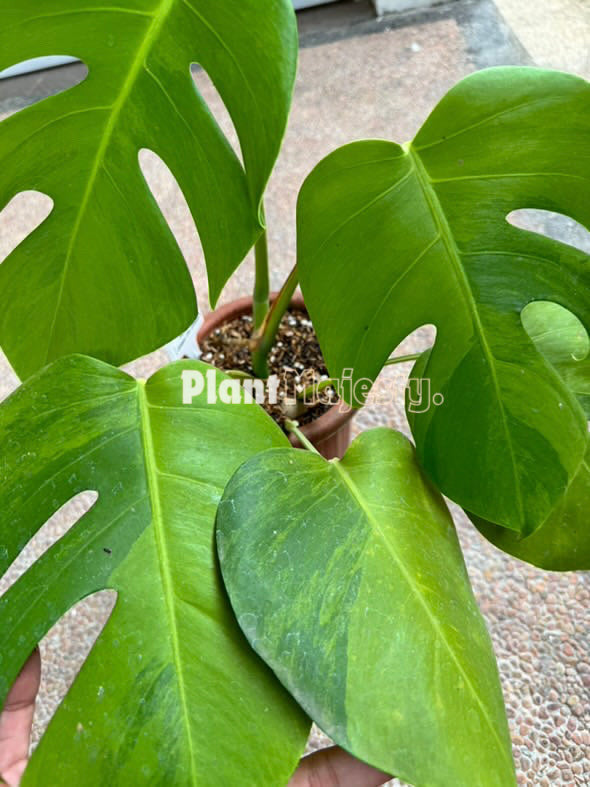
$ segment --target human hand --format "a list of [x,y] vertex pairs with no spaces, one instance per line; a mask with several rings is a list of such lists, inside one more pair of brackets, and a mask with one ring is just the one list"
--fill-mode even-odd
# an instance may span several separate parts
[[378,787],[388,781],[391,777],[360,761],[338,747],[334,746],[316,752],[302,759],[298,768],[289,783],[288,787]]
[[[39,689],[41,666],[39,651],[35,650],[23,668],[9,694],[4,708],[0,716],[0,775],[6,784],[12,787],[17,787],[26,767],[36,697]],[[386,782],[390,777],[361,762],[337,747],[331,747],[305,757],[289,783],[288,787],[378,787]]]
[[36,649],[23,668],[8,696],[0,717],[0,782],[14,787],[18,785],[26,767],[36,698],[39,689],[41,670],[40,652]]

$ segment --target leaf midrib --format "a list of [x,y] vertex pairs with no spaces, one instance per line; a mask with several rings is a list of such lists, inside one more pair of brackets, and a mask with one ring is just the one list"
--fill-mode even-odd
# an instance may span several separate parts
[[514,481],[515,494],[520,518],[521,531],[525,524],[524,505],[512,439],[507,421],[506,412],[496,371],[495,359],[488,342],[471,286],[463,267],[461,256],[446,216],[441,206],[431,178],[419,154],[410,143],[407,147],[407,153],[414,166],[418,181],[451,263],[456,280],[464,296],[465,302],[472,316],[474,326],[479,337],[481,347],[488,363],[500,413],[502,426],[509,452]]
[[180,641],[174,600],[176,596],[170,566],[170,561],[162,512],[158,479],[159,472],[157,466],[146,387],[145,381],[138,381],[138,394],[140,425],[144,454],[145,467],[149,498],[152,509],[152,525],[156,546],[164,596],[169,622],[169,630],[171,635],[173,658],[177,679],[183,719],[186,735],[192,780],[192,784],[197,785],[194,745],[189,719],[189,711],[185,687],[184,670],[180,650]]
[[407,570],[403,562],[390,542],[373,513],[368,502],[364,498],[360,490],[346,469],[341,461],[332,461],[331,465],[336,470],[355,501],[359,506],[378,538],[382,541],[418,602],[422,607],[438,638],[442,642],[459,672],[465,681],[496,741],[504,759],[507,759],[505,747],[488,712],[475,687],[459,661],[453,649],[447,639],[442,628],[432,613],[428,604],[418,585]]
[[118,120],[125,104],[133,88],[159,33],[175,4],[176,0],[161,0],[154,12],[146,15],[152,17],[152,21],[147,29],[128,74],[123,83],[117,99],[113,104],[111,114],[105,126],[103,136],[95,157],[75,220],[64,260],[53,318],[48,334],[45,362],[50,361],[50,352],[63,297],[67,275],[71,261],[72,254],[85,213],[100,170],[104,163],[104,159]]

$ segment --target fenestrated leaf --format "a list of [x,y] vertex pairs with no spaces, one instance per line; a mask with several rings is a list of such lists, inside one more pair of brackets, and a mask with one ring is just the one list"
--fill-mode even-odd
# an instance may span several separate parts
[[320,727],[355,756],[416,786],[473,787],[508,787],[515,784],[510,744],[501,691],[488,633],[473,596],[452,521],[443,501],[421,473],[411,444],[398,433],[380,428],[357,437],[342,461],[327,462],[316,454],[277,449],[254,457],[238,470],[224,491],[217,515],[217,536],[222,572],[236,616],[251,644]]
[[[547,570],[560,571],[590,570],[590,441],[589,437],[586,454],[562,499],[542,526],[531,535],[525,538],[472,515],[471,519],[483,535],[500,549],[522,560]],[[523,324],[538,348],[553,364],[568,386],[578,397],[585,409],[586,414],[590,419],[590,362],[588,358],[588,336],[575,316],[555,304],[538,302],[530,304],[523,312]]]
[[187,362],[165,368],[144,384],[100,362],[79,356],[62,359],[27,382],[0,407],[0,575],[49,516],[83,489],[98,491],[98,500],[89,512],[0,598],[0,707],[24,660],[47,630],[79,599],[107,587],[119,593],[113,614],[33,756],[23,785],[187,785],[254,784],[275,787],[286,783],[304,747],[308,725],[302,713],[243,638],[229,606],[215,560],[214,522],[218,499],[233,470],[258,451],[287,444],[283,434],[256,404],[208,404],[205,392],[190,405],[183,405],[181,374],[184,369],[205,370],[205,365]]
[[427,322],[437,327],[437,339],[424,371],[433,392],[444,395],[444,404],[409,416],[421,463],[444,494],[480,516],[527,535],[544,522],[577,471],[586,447],[586,422],[577,401],[527,336],[519,315],[532,300],[555,301],[577,315],[587,329],[590,325],[590,265],[587,255],[571,247],[512,226],[505,218],[516,208],[538,208],[564,213],[590,228],[590,85],[577,77],[535,69],[501,68],[476,73],[459,84],[440,102],[413,142],[404,146],[382,141],[359,142],[336,151],[319,165],[304,184],[299,201],[299,266],[302,288],[332,377],[340,377],[345,369],[353,369],[355,378],[375,379],[387,357],[405,336]]
[[[0,9],[0,69],[31,57],[68,53],[84,60],[90,75],[80,85],[11,116],[0,125],[0,210],[18,192],[32,188],[54,199],[53,213],[0,265],[0,343],[20,377],[25,377],[59,356],[79,351],[119,364],[160,346],[181,332],[197,316],[194,289],[183,257],[151,194],[139,167],[138,152],[150,148],[166,162],[183,190],[205,250],[212,302],[260,233],[259,204],[282,140],[290,103],[297,58],[297,30],[291,0],[136,0],[118,5],[82,6],[73,0],[12,0]],[[194,85],[189,68],[194,61],[203,66],[215,84],[233,120],[240,141],[245,170]]]

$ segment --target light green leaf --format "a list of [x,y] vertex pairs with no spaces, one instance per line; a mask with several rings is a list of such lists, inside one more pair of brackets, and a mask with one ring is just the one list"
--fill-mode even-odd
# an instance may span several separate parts
[[452,521],[442,499],[423,476],[410,443],[397,432],[379,429],[358,436],[342,461],[326,461],[316,454],[280,449],[259,454],[240,468],[226,487],[217,515],[217,536],[222,572],[236,616],[250,643],[319,726],[355,756],[418,787],[508,787],[515,784],[510,744],[498,674],[488,634],[473,596]]
[[[24,378],[53,359],[71,352],[82,352],[119,364],[152,350],[181,333],[196,316],[195,293],[186,263],[150,192],[139,167],[138,154],[143,147],[153,150],[168,165],[183,191],[198,228],[206,257],[212,303],[262,230],[260,202],[282,140],[290,104],[297,60],[297,31],[291,0],[136,0],[118,5],[81,6],[74,0],[12,0],[0,9],[0,70],[24,59],[65,53],[83,59],[90,73],[80,85],[7,118],[0,126],[0,210],[21,190],[32,189],[45,193],[55,201],[52,214],[0,265],[0,343],[19,375]],[[208,73],[224,101],[239,136],[245,170],[195,87],[190,71],[191,63],[199,63]]]
[[522,313],[522,322],[526,331],[542,354],[553,364],[568,361],[580,361],[587,357],[590,351],[590,341],[583,325],[574,314],[555,303],[536,301],[526,306]]
[[359,142],[340,149],[319,164],[303,186],[298,209],[299,267],[302,288],[332,377],[340,377],[345,369],[353,369],[355,379],[375,379],[392,350],[414,329],[429,322],[437,327],[437,339],[424,370],[433,394],[443,394],[444,404],[410,415],[420,461],[437,486],[449,497],[480,516],[526,535],[543,523],[577,472],[586,447],[586,421],[577,401],[523,330],[520,313],[531,300],[558,302],[590,328],[590,265],[587,255],[571,247],[512,226],[505,218],[516,208],[538,208],[564,213],[590,228],[590,86],[583,79],[555,72],[521,68],[499,68],[476,73],[459,84],[440,102],[413,142],[404,146],[382,141]]
[[23,785],[151,785],[285,785],[305,745],[308,726],[305,717],[243,639],[227,601],[215,560],[214,519],[222,489],[235,469],[256,452],[287,444],[283,434],[256,404],[208,404],[205,392],[189,405],[183,405],[181,374],[186,369],[206,371],[206,365],[190,362],[171,365],[144,383],[92,359],[76,356],[62,359],[30,380],[0,406],[0,576],[47,518],[79,492],[92,489],[98,493],[97,503],[0,598],[0,707],[24,660],[50,627],[81,598],[107,587],[118,593],[115,611],[34,754]]
[[523,310],[522,319],[525,329],[539,350],[554,366],[568,387],[579,399],[588,419],[590,418],[590,340],[582,324],[573,314],[557,304],[545,302],[533,302]]

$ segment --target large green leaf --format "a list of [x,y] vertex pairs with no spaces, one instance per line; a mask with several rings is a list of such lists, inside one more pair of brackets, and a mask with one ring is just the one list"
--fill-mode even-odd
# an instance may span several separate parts
[[[526,538],[472,515],[471,518],[482,534],[502,550],[522,560],[547,570],[559,571],[590,570],[590,437],[586,454],[562,499],[539,529]],[[586,415],[590,419],[590,362],[588,358],[588,336],[575,316],[555,304],[537,302],[531,304],[523,312],[523,324],[538,348],[553,364],[568,386],[578,397],[585,409]]]
[[452,521],[443,501],[422,475],[411,444],[398,433],[380,428],[357,437],[342,461],[327,461],[312,453],[278,449],[256,456],[239,469],[226,488],[218,512],[218,546],[223,576],[239,623],[250,642],[302,706],[335,741],[361,759],[412,784],[451,787],[507,787],[515,784],[510,744],[501,691],[488,633],[473,596]]
[[[258,236],[261,224],[260,200],[280,146],[289,109],[297,58],[297,28],[290,0],[137,0],[117,5],[80,6],[77,0],[8,0],[0,8],[0,68],[40,55],[71,54],[84,60],[90,75],[78,86],[9,117],[0,126],[0,210],[16,193],[29,188],[48,194],[54,201],[53,213],[0,265],[0,343],[21,378],[68,352],[82,352],[119,364],[152,350],[179,334],[197,316],[194,289],[184,259],[150,192],[139,167],[138,152],[150,148],[164,160],[180,184],[197,225],[206,256],[212,302]],[[212,78],[233,120],[240,141],[245,170],[194,85],[189,69],[197,61]]]
[[105,587],[117,591],[117,602],[111,618],[32,758],[23,784],[82,785],[268,785],[285,785],[305,744],[308,726],[301,712],[244,640],[229,606],[215,560],[214,521],[219,497],[233,470],[258,451],[287,444],[284,436],[256,404],[208,404],[204,393],[190,405],[183,405],[181,371],[207,369],[198,363],[174,364],[143,383],[99,362],[79,356],[62,359],[26,383],[0,407],[0,574],[11,563],[34,533],[63,504],[82,490],[98,491],[98,501],[66,535],[49,549],[0,600],[0,705],[25,659],[46,631],[78,600]]
[[556,72],[519,68],[498,68],[476,73],[459,84],[440,102],[413,142],[403,146],[383,141],[358,142],[336,151],[317,167],[302,187],[298,215],[300,279],[331,375],[338,378],[347,367],[357,378],[375,379],[392,349],[415,328],[430,322],[437,327],[437,339],[425,369],[433,393],[444,395],[444,404],[410,416],[419,458],[429,475],[446,495],[482,517],[527,535],[543,523],[576,473],[586,446],[586,422],[577,401],[522,328],[520,312],[531,300],[555,301],[576,314],[588,330],[590,326],[590,265],[587,255],[571,247],[512,226],[505,218],[517,208],[539,208],[565,213],[590,228],[590,85],[582,79]]

